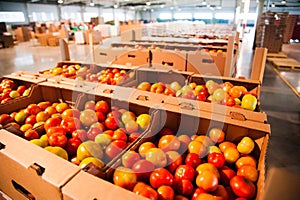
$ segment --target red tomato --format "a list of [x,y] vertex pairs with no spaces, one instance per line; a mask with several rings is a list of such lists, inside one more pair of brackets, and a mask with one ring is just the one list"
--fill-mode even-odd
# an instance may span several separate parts
[[54,126],[56,127],[51,127],[47,130],[46,135],[47,133],[48,139],[52,134],[56,133],[59,133],[65,135],[66,135],[66,130],[63,128],[59,126]]
[[161,200],[173,200],[175,195],[174,192],[173,188],[169,186],[164,185],[160,186],[157,190],[158,194],[158,199]]
[[188,165],[181,165],[176,169],[175,174],[175,179],[180,180],[188,180],[192,182],[194,179],[195,175],[195,171],[193,167]]
[[207,159],[208,163],[210,163],[214,165],[215,167],[219,168],[223,167],[225,162],[225,158],[223,154],[221,153],[214,152],[209,154]]
[[158,168],[153,171],[150,176],[150,183],[153,188],[158,188],[163,185],[167,185],[172,186],[174,181],[173,175],[166,169],[164,168]]
[[195,169],[196,169],[196,168],[201,162],[201,160],[199,156],[197,155],[199,154],[193,153],[188,153],[188,155],[187,155],[185,160],[185,164],[191,166]]
[[198,187],[198,188],[195,189],[193,195],[192,196],[192,200],[196,200],[199,195],[206,192],[204,189]]
[[230,186],[235,194],[239,197],[243,197],[249,199],[253,198],[256,192],[256,188],[254,184],[251,181],[244,177],[237,175],[230,180]]
[[99,122],[101,122],[105,121],[106,116],[105,115],[103,112],[97,111],[96,110],[96,114]]
[[178,194],[186,196],[190,196],[192,194],[193,190],[193,185],[191,181],[185,179],[181,180],[176,180],[175,178],[174,186],[173,184],[174,189]]
[[24,134],[24,136],[27,140],[38,139],[39,137],[39,135],[37,131],[32,129],[27,130]]
[[133,191],[134,193],[150,199],[151,200],[157,200],[158,198],[158,194],[153,188],[146,184],[142,182],[139,182],[134,186]]
[[65,117],[61,122],[61,126],[65,129],[67,133],[71,133],[76,130],[79,129],[80,129],[81,125],[81,123],[79,119],[78,118],[70,117]]
[[118,127],[118,125],[114,117],[109,117],[105,120],[104,124],[105,123],[106,128],[112,130],[116,130]]
[[65,134],[59,133],[55,133],[51,134],[48,138],[48,141],[50,146],[58,146],[64,148],[66,146],[67,142],[67,138]]
[[60,126],[58,125],[60,125],[62,120],[61,119],[57,117],[53,118],[52,117],[48,119],[47,119],[45,123],[44,124],[44,128],[46,132],[50,127]]
[[87,138],[87,132],[83,129],[78,129],[72,132],[72,136],[73,138],[77,138],[81,140],[81,141],[85,141]]
[[107,114],[109,110],[109,106],[107,102],[103,100],[98,101],[95,105],[95,110],[99,112],[101,112]]
[[114,133],[112,137],[112,140],[124,140],[126,143],[127,139],[127,135],[125,129],[121,128],[118,128],[118,129],[114,131]]
[[67,143],[66,149],[69,155],[75,155],[77,151],[78,147],[81,143],[81,140],[78,138],[70,138]]

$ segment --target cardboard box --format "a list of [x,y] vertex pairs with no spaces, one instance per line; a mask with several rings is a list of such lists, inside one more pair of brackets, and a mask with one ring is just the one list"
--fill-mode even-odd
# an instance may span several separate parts
[[63,199],[66,200],[97,199],[113,200],[117,199],[130,200],[136,199],[134,200],[146,200],[147,198],[142,197],[122,188],[115,185],[107,181],[105,181],[85,172],[80,172],[70,181],[62,188],[63,194]]
[[[271,133],[269,124],[258,122],[254,124],[252,123],[236,121],[227,116],[220,114],[204,111],[197,109],[190,110],[188,108],[176,105],[164,105],[159,108],[162,113],[160,115],[161,119],[154,122],[160,122],[154,126],[161,127],[167,127],[172,129],[177,136],[184,134],[191,136],[195,134],[200,135],[208,135],[209,130],[212,128],[221,128],[225,133],[225,140],[237,143],[245,136],[251,137],[255,142],[255,147],[251,155],[255,157],[258,162],[257,167],[259,174],[259,178],[256,184],[257,186],[257,190],[256,199],[261,199],[264,191],[265,169],[265,159],[268,141]],[[137,151],[142,143],[149,141],[157,144],[159,137],[158,132],[147,132],[140,140],[132,146],[131,150]],[[114,170],[121,165],[121,159],[118,159],[112,167]]]
[[0,166],[0,174],[1,178],[0,183],[0,189],[12,199],[37,199],[44,200],[63,199],[61,188],[80,171],[79,167],[71,163],[67,162],[63,159],[13,134],[4,130],[0,130],[0,144],[1,142],[0,158],[2,163]]
[[149,64],[149,51],[145,50],[129,50],[129,51],[121,55],[115,60],[111,63],[114,64],[125,65],[128,67],[145,65]]
[[[0,78],[0,83],[3,79],[7,78],[14,81],[15,82],[17,86],[23,85],[27,88],[29,88],[31,89],[30,93],[32,93],[34,91],[37,84],[42,82],[46,81],[46,79],[42,77],[38,76],[38,74],[27,72],[20,71],[20,72],[13,73],[8,75],[3,76],[5,77]],[[31,98],[28,96],[21,96],[14,99],[12,99],[6,103],[2,104],[0,104],[0,114],[5,113],[5,112],[8,106],[9,107],[16,105],[19,102],[23,100]]]

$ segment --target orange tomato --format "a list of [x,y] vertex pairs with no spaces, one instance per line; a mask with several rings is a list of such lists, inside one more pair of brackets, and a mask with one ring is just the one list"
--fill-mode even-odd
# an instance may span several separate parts
[[206,147],[202,142],[193,140],[193,141],[190,142],[188,146],[188,149],[189,153],[194,153],[198,154],[199,157],[202,158],[206,155]]
[[151,142],[146,142],[142,144],[141,144],[138,150],[139,154],[143,157],[145,157],[146,152],[150,149],[152,148],[156,148],[155,144]]
[[240,86],[233,86],[229,91],[229,95],[235,98],[239,98],[242,94],[242,88],[241,90]]
[[159,140],[158,147],[165,151],[170,151],[175,150],[175,151],[179,149],[180,147],[180,142],[178,138],[176,136],[172,135],[166,135],[162,136]]
[[218,178],[213,172],[209,171],[206,171],[201,174],[199,174],[196,178],[196,185],[201,188],[205,190],[206,191],[215,191],[217,189],[218,185]]
[[161,200],[173,200],[174,198],[174,191],[172,187],[165,185],[160,186],[157,190],[158,194],[158,199]]

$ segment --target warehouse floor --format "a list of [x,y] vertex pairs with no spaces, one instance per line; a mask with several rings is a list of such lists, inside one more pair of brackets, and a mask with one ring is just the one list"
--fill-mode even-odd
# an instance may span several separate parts
[[[300,161],[299,157],[300,147],[300,99],[295,93],[300,87],[300,72],[274,70],[272,65],[267,62],[262,85],[261,96],[261,110],[267,113],[268,117],[268,121],[271,125],[271,136],[266,156],[267,178],[266,188],[268,196],[266,199],[297,199],[292,196],[299,191],[293,187],[299,187],[300,173]],[[53,67],[61,60],[59,47],[42,47],[37,45],[35,41],[17,44],[14,48],[0,49],[0,76],[22,70],[35,72]],[[253,38],[246,34],[243,40],[237,72],[238,76],[243,76],[247,78],[250,76],[253,52],[252,50]],[[88,63],[92,61],[89,45],[82,45],[70,44],[69,48],[72,60],[81,61]],[[287,44],[283,46],[283,52],[289,56],[300,61],[300,44]],[[288,85],[284,80],[288,81],[293,84]],[[294,88],[294,92],[291,88]]]

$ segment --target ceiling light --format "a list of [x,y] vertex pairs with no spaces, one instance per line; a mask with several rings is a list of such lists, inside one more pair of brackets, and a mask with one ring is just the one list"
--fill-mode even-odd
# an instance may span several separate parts
[[175,7],[170,7],[170,10],[173,10],[174,8]]
[[286,4],[286,1],[284,0],[281,1],[282,4]]
[[63,0],[58,0],[57,3],[62,4],[63,4]]
[[222,6],[217,6],[216,9],[222,9]]
[[95,3],[94,2],[90,2],[89,6],[90,5],[91,6],[95,6]]
[[133,10],[136,8],[132,6],[129,8]]
[[160,8],[164,8],[166,6],[164,5],[160,5]]
[[271,5],[271,7],[275,8],[273,7],[275,7],[274,1]]
[[151,9],[151,12],[154,12],[154,9]]
[[207,4],[206,0],[203,0],[202,4],[204,5],[208,5]]
[[205,6],[209,8],[211,6],[208,4]]
[[145,5],[150,6],[151,4],[151,2],[149,1],[145,3],[147,4]]
[[118,8],[118,4],[114,4],[114,8]]

